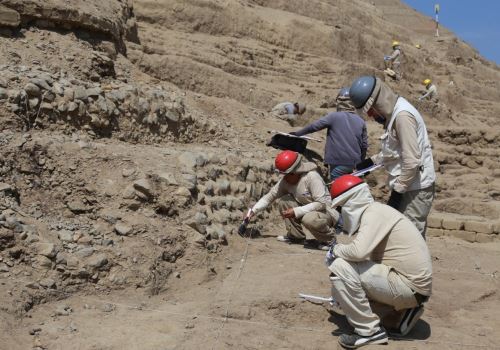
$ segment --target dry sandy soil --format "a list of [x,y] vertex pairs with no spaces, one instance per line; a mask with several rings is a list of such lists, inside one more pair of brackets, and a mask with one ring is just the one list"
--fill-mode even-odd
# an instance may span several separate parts
[[[259,216],[252,225],[255,238],[245,240],[234,233],[245,210],[277,180],[270,167],[276,151],[265,146],[270,130],[292,130],[290,126],[267,115],[273,104],[284,100],[303,101],[309,105],[302,125],[334,109],[336,91],[362,73],[383,77],[382,55],[389,53],[391,40],[401,40],[405,53],[403,82],[387,82],[423,112],[434,148],[438,180],[433,214],[496,224],[500,213],[499,130],[496,116],[500,113],[500,70],[447,30],[435,39],[432,21],[394,0],[271,0],[170,0],[88,1],[80,8],[77,1],[0,0],[21,13],[19,28],[0,31],[0,291],[0,349],[51,349],[336,349],[338,334],[351,330],[344,318],[325,306],[299,300],[298,292],[328,297],[330,286],[322,252],[277,242],[274,238],[285,230],[274,209]],[[392,340],[386,349],[500,349],[499,283],[500,241],[493,234],[487,243],[471,243],[452,237],[428,237],[434,268],[434,290],[423,317],[407,338]],[[439,103],[417,102],[423,78],[432,77],[440,92]],[[377,198],[385,199],[384,173],[377,173],[367,179]],[[380,127],[369,121],[370,153],[376,151]],[[310,147],[322,154],[323,141]]]

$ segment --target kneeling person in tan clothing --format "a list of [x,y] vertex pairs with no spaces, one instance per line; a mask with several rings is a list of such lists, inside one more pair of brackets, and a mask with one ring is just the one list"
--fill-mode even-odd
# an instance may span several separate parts
[[283,176],[274,187],[251,208],[251,216],[265,209],[277,199],[282,198],[279,205],[280,211],[284,219],[287,232],[286,236],[278,236],[278,240],[291,243],[304,241],[306,237],[302,227],[307,228],[319,243],[318,248],[327,248],[327,244],[334,238],[334,227],[338,218],[338,213],[329,214],[326,210],[330,197],[326,185],[317,171],[316,165],[303,159],[302,155],[296,152],[286,150],[279,153],[275,160],[275,168]]
[[388,343],[388,336],[381,323],[394,329],[396,333],[404,336],[410,331],[423,313],[423,303],[428,300],[432,289],[432,270],[431,257],[425,241],[413,223],[401,213],[389,206],[374,201],[367,184],[357,177],[350,175],[344,175],[336,180],[331,186],[332,208],[341,207],[344,229],[349,235],[355,234],[353,241],[348,244],[333,244],[327,254],[325,261],[331,273],[330,279],[332,283],[332,297],[339,303],[349,322],[354,328],[354,333],[341,335],[338,342],[343,346],[349,348],[357,348],[364,345]]

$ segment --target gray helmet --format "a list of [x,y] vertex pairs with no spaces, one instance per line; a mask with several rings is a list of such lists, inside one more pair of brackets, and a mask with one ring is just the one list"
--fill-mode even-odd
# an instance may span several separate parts
[[362,76],[354,81],[351,86],[349,92],[350,98],[356,108],[359,109],[363,107],[366,103],[372,94],[376,85],[376,78],[373,76]]
[[336,99],[343,98],[345,99],[350,97],[349,92],[349,87],[342,87],[339,92]]

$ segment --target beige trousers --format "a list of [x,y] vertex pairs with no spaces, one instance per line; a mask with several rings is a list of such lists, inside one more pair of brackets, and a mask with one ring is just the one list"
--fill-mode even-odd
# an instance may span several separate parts
[[411,220],[425,239],[425,236],[427,224],[427,218],[431,209],[434,198],[435,190],[435,184],[427,188],[423,189],[405,192],[398,210]]
[[[380,318],[385,315],[377,315],[373,310],[370,301],[385,306],[385,314],[418,306],[414,293],[402,280],[397,273],[388,266],[370,261],[356,262],[350,262],[338,257],[329,267],[334,276],[330,278],[332,282],[332,296],[338,302],[345,313],[348,321],[355,329],[356,333],[362,336],[370,336],[380,329]],[[378,312],[384,309],[379,307]]]
[[[313,212],[309,212],[300,219],[295,218],[291,219],[284,219],[287,233],[287,236],[291,238],[300,240],[306,238],[303,228],[304,226],[319,242],[328,243],[334,238],[334,232],[333,227],[335,223],[331,215],[321,212],[315,211]],[[292,196],[286,196],[282,197],[278,205],[279,211],[281,212],[286,209],[296,207],[300,204],[295,201]]]

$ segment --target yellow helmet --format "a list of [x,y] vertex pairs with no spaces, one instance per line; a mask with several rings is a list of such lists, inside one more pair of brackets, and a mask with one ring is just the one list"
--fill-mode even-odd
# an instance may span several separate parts
[[431,79],[425,79],[423,82],[424,85],[427,85],[431,83],[432,82]]
[[401,44],[397,41],[393,41],[392,44],[392,46],[393,48],[400,45]]
[[420,44],[416,44],[415,46],[417,49],[421,49],[421,45]]

